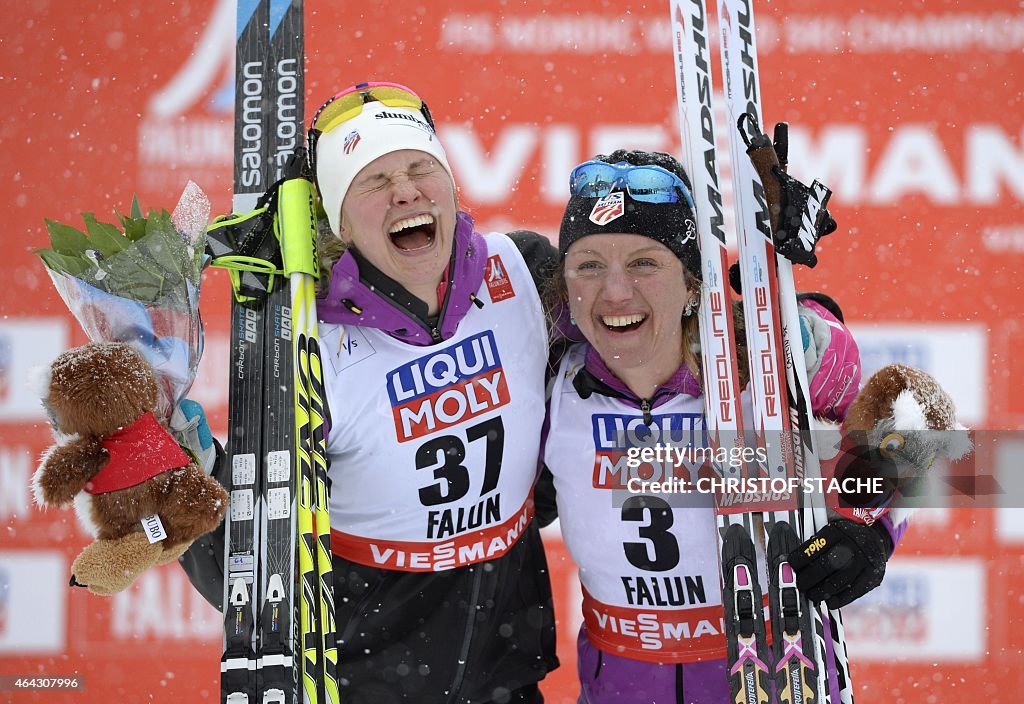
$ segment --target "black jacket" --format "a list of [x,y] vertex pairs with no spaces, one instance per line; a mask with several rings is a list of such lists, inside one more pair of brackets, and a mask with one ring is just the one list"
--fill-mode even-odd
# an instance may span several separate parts
[[[419,573],[385,570],[333,557],[341,694],[346,704],[405,702],[473,704],[506,700],[508,693],[537,682],[559,664],[555,655],[555,627],[550,581],[536,519],[508,553],[492,561],[435,573]],[[191,582],[211,604],[221,609],[223,579],[224,527],[198,540],[180,560]],[[540,287],[559,260],[557,250],[536,233],[519,232],[511,234]],[[360,277],[377,291],[381,288],[375,281],[381,274],[360,260]],[[226,461],[219,461],[214,475],[226,485],[229,474]],[[410,295],[406,306],[410,316],[422,315],[422,308]],[[394,281],[382,288],[394,292]]]

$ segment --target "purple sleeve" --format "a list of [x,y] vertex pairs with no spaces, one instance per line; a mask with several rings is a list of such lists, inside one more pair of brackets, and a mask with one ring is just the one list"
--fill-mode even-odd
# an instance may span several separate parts
[[804,299],[801,304],[827,322],[830,332],[830,341],[821,356],[819,368],[809,383],[812,409],[815,416],[838,422],[843,420],[859,389],[862,375],[859,350],[848,328],[824,307],[815,301]]
[[895,552],[896,547],[908,528],[909,523],[909,519],[904,519],[898,524],[894,524],[891,513],[887,513],[879,519],[879,523],[886,529],[889,534],[892,541],[893,548],[893,552]]

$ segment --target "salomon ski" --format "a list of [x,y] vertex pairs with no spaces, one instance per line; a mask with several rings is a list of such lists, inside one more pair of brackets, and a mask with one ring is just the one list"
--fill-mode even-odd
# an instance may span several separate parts
[[[260,597],[257,651],[257,679],[260,689],[260,704],[292,704],[295,700],[295,648],[294,611],[297,520],[296,507],[296,414],[294,400],[293,310],[288,280],[283,273],[274,273],[264,308],[264,365],[263,464],[260,567]],[[303,26],[302,5],[285,0],[269,0],[266,81],[269,109],[268,129],[265,135],[268,182],[279,182],[299,147],[303,124]],[[280,248],[272,259],[276,269],[284,268]],[[274,195],[276,225],[281,205],[281,193]],[[275,244],[280,247],[279,231],[275,226]]]
[[[224,621],[224,647],[221,665],[221,702],[255,704],[259,692],[256,680],[257,652],[258,561],[260,548],[260,483],[262,453],[264,344],[265,327],[262,300],[268,282],[252,271],[233,271],[231,275],[234,298],[232,303],[229,402],[229,436],[226,449],[231,472],[230,509],[225,520]],[[235,91],[235,152],[233,210],[240,213],[251,212],[268,185],[267,143],[264,138],[269,124],[266,97],[266,31],[269,3],[264,0],[238,4]],[[235,226],[224,222],[210,229],[207,248],[215,263],[225,257],[244,257],[259,261],[271,254],[272,244],[260,235],[269,229],[261,216]]]
[[[318,483],[311,457],[323,456],[323,410],[314,399],[323,398],[308,362],[317,343],[312,288],[317,273],[313,187],[299,175],[296,165],[303,163],[303,7],[299,0],[261,0],[239,3],[236,90],[236,122],[235,215],[219,218],[209,230],[210,252],[215,266],[228,268],[233,288],[228,460],[231,464],[231,509],[225,530],[225,646],[222,661],[222,701],[231,704],[290,704],[294,702],[338,702],[336,678],[333,673],[335,655],[329,543],[320,533],[328,530],[325,470]],[[303,553],[312,553],[312,569],[300,565]],[[295,279],[301,280],[302,293],[295,293]],[[321,520],[312,519],[317,510],[325,512]],[[299,547],[299,526],[306,530]]]

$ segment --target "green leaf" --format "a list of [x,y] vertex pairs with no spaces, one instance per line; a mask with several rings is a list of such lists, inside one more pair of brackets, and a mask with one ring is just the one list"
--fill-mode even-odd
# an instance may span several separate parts
[[50,236],[53,249],[58,252],[70,255],[81,255],[87,249],[91,248],[89,240],[82,232],[75,228],[46,218],[45,223]]
[[143,219],[144,215],[136,194],[133,195],[130,212],[130,217],[134,219]]
[[175,281],[174,286],[184,278],[191,258],[181,237],[166,211],[159,213],[151,210],[147,223],[147,237],[138,244],[144,244],[153,262],[159,270]]
[[123,225],[126,237],[133,242],[142,238],[146,233],[146,218],[125,218]]
[[92,213],[83,213],[83,219],[85,220],[87,232],[92,242],[93,246],[101,252],[103,256],[108,258],[121,251],[130,243],[115,226],[111,224],[97,221]]
[[62,273],[67,273],[74,276],[80,276],[94,266],[86,260],[80,257],[68,256],[52,250],[37,250],[36,252],[42,259],[45,265],[51,270]]

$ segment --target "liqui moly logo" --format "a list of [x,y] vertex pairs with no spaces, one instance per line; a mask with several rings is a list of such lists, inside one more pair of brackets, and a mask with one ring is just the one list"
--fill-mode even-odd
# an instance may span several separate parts
[[[685,463],[680,461],[680,454],[691,455],[693,448],[704,446],[704,428],[702,414],[673,413],[653,416],[651,425],[645,425],[640,415],[606,414],[592,415],[592,427],[595,452],[593,482],[594,488],[615,489],[627,489],[629,480],[635,478],[643,481],[662,482],[673,478],[691,480],[691,474]],[[651,448],[652,461],[640,461],[630,458],[630,450],[636,451],[642,448]],[[690,450],[684,453],[672,452],[672,448]]]
[[387,388],[392,407],[398,441],[403,442],[422,437],[493,410],[509,403],[510,398],[504,371],[492,332],[486,331],[397,368],[387,373]]

